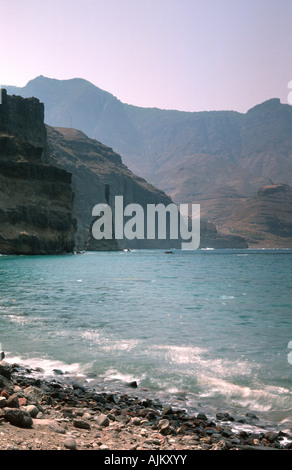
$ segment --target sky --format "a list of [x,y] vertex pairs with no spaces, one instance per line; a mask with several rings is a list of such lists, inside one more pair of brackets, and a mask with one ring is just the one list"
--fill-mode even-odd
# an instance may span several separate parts
[[0,85],[25,86],[28,81],[40,75],[57,79],[84,78],[100,88],[111,93],[123,102],[139,106],[187,111],[230,110],[245,112],[252,107],[270,98],[280,98],[282,103],[289,103],[288,95],[292,88],[292,0],[0,0]]

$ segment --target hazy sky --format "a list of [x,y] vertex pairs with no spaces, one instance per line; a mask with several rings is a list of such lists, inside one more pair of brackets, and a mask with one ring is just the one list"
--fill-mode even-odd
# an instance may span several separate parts
[[192,111],[230,109],[245,112],[253,106],[267,99],[277,97],[286,104],[289,91],[288,84],[292,79],[292,0],[0,0],[0,84],[23,86],[38,75],[59,79],[80,77],[113,94],[122,101],[139,106]]

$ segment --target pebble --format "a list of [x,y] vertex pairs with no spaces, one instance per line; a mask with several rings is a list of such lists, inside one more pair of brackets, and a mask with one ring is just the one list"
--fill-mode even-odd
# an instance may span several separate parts
[[97,415],[95,419],[99,426],[105,427],[109,426],[110,422],[109,418],[105,414],[101,413],[103,414]]
[[5,406],[12,408],[19,408],[19,403],[18,396],[14,394],[10,396],[7,399],[7,405]]
[[37,414],[38,416],[39,410],[35,405],[27,405],[25,408],[25,410],[29,413],[32,418],[36,418]]
[[77,428],[86,429],[90,429],[90,424],[86,421],[79,419],[74,419],[73,421],[73,425]]
[[7,399],[3,396],[1,396],[0,399],[0,408],[2,408],[6,406],[7,406]]
[[173,414],[173,410],[171,406],[169,405],[165,407],[164,408],[162,412],[162,415],[165,416]]
[[64,447],[70,450],[75,450],[77,449],[77,445],[75,439],[71,437],[67,437],[64,441]]

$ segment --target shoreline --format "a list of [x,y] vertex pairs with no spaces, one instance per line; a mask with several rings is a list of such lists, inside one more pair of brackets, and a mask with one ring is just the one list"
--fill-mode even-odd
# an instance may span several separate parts
[[[38,378],[33,374],[38,372],[37,368],[33,369],[19,364],[10,364],[2,360],[0,365],[0,450],[91,450],[116,451],[148,451],[157,452],[208,450],[292,450],[292,430],[286,432],[264,428],[253,413],[247,413],[241,422],[249,422],[248,430],[235,429],[238,423],[231,414],[217,410],[216,419],[212,419],[202,412],[190,415],[183,409],[175,407],[170,403],[161,403],[155,398],[139,398],[133,394],[119,393],[94,389],[83,380],[66,377],[65,381],[58,376],[63,371],[56,371],[52,379]],[[133,392],[136,384],[132,382],[129,386]]]

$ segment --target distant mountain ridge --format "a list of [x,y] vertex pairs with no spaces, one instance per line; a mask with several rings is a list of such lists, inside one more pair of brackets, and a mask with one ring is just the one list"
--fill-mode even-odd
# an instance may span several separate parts
[[122,103],[119,99],[83,79],[57,80],[40,76],[31,81],[23,88],[7,87],[9,93],[15,93],[25,97],[35,96],[45,103],[45,123],[55,127],[72,127],[82,130],[88,137],[93,138],[114,149],[122,158],[124,163],[135,173],[166,193],[177,203],[193,202],[201,204],[201,215],[220,227],[225,227],[228,220],[236,209],[258,193],[259,188],[280,183],[292,186],[292,106],[282,104],[278,98],[273,98],[255,106],[244,114],[233,111],[186,112],[153,108],[143,108]]

